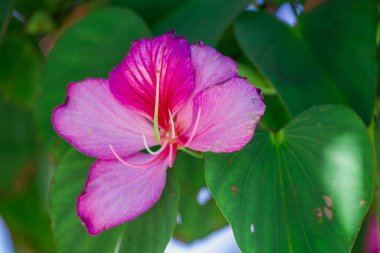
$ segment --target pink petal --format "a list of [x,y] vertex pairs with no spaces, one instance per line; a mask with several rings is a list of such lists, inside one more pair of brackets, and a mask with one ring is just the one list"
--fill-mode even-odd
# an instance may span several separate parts
[[168,114],[169,108],[174,115],[180,109],[190,96],[194,85],[194,71],[191,63],[190,52],[190,47],[184,38],[178,37],[173,37],[172,32],[162,36],[150,39],[142,39],[134,42],[130,51],[122,63],[113,70],[110,75],[110,82],[111,90],[115,96],[120,101],[150,118],[153,119],[155,102],[157,71],[159,71],[160,80],[159,117],[159,125],[164,128],[168,127],[169,116]]
[[77,212],[86,227],[89,234],[96,235],[105,230],[123,223],[134,219],[145,212],[153,206],[159,199],[166,183],[166,169],[168,165],[167,155],[167,151],[156,157],[141,153],[138,153],[128,158],[127,161],[134,164],[143,164],[155,159],[155,163],[145,168],[131,168],[124,165],[117,161],[97,160],[90,169],[90,174],[85,186],[84,191],[77,201]]
[[232,152],[240,149],[248,143],[252,138],[257,125],[264,112],[265,108],[262,98],[258,91],[243,78],[233,78],[220,85],[213,86],[197,94],[194,99],[193,122],[194,122],[199,109],[201,109],[200,120],[195,136],[189,146],[192,149],[200,151],[225,152]]
[[238,67],[236,63],[230,58],[223,55],[213,48],[208,46],[203,45],[202,42],[191,46],[191,53],[192,63],[194,67],[195,71],[195,80],[194,95],[203,90],[211,86],[222,83],[233,77],[238,77]]
[[117,101],[110,91],[108,81],[104,79],[88,79],[78,83],[71,83],[68,87],[68,95],[65,104],[58,107],[54,111],[52,119],[53,125],[57,133],[80,151],[90,156],[105,159],[115,159],[108,145],[112,145],[119,155],[124,156],[131,154],[144,149],[143,134],[147,137],[148,145],[155,145],[153,137],[153,128],[151,123],[137,113],[127,108]]
[[[223,83],[229,79],[238,76],[238,67],[236,63],[230,58],[223,55],[213,48],[208,46],[206,46],[201,43],[196,44],[191,46],[191,53],[192,63],[195,70],[195,85],[192,96],[193,97],[199,92],[211,86]],[[183,112],[179,113],[177,117],[181,123],[181,127],[178,131],[186,131],[190,126],[192,122],[190,117],[185,116],[191,114],[192,115],[193,104],[191,99],[183,108],[182,107]]]

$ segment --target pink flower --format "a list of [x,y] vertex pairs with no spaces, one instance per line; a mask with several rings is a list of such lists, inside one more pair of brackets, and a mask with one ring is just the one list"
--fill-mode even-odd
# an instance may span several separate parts
[[[236,64],[229,58],[222,55],[212,48],[199,43],[195,45],[189,45],[184,38],[169,33],[159,37],[135,41],[125,59],[110,74],[109,79],[88,79],[78,83],[71,83],[68,87],[68,95],[66,103],[56,108],[53,114],[53,125],[57,133],[84,154],[97,158],[96,162],[92,165],[84,190],[77,202],[77,212],[86,227],[89,234],[94,235],[112,227],[136,218],[154,205],[159,199],[166,182],[166,169],[173,165],[177,150],[188,149],[204,152],[231,152],[239,150],[251,140],[258,122],[265,110],[265,106],[258,91],[244,79],[238,77]],[[157,151],[152,151],[151,147],[161,145]],[[146,149],[150,154],[138,152]]]

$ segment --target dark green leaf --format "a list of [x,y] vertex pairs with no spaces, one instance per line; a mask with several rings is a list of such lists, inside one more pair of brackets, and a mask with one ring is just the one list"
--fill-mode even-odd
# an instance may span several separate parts
[[179,189],[177,181],[173,173],[169,172],[165,189],[160,199],[156,205],[146,213],[134,220],[124,225],[103,232],[96,237],[88,235],[79,218],[76,213],[76,201],[83,189],[88,174],[88,170],[94,160],[81,154],[74,150],[70,150],[64,157],[59,165],[55,174],[51,194],[51,211],[54,235],[58,245],[59,252],[85,253],[91,252],[94,253],[113,253],[118,244],[120,247],[119,253],[131,253],[135,252],[154,253],[163,252],[163,251],[173,232],[178,211],[179,197]]
[[311,106],[326,103],[342,103],[350,105],[368,125],[371,117],[374,105],[375,83],[375,59],[376,55],[375,40],[375,11],[374,0],[365,0],[361,1],[351,0],[337,0],[335,1],[325,1],[310,11],[301,16],[296,28],[291,28],[279,21],[273,16],[263,13],[246,13],[240,17],[235,26],[236,35],[240,45],[249,58],[277,89],[292,115],[296,115]]
[[65,101],[66,91],[67,85],[71,82],[78,81],[88,78],[107,78],[109,73],[125,56],[128,51],[132,41],[142,37],[150,36],[150,32],[142,20],[135,14],[127,9],[111,8],[107,8],[95,12],[86,17],[67,30],[62,36],[57,43],[49,56],[44,69],[42,83],[41,97],[38,104],[39,121],[43,133],[46,139],[55,141],[56,149],[59,149],[59,145],[58,136],[55,134],[51,125],[51,114],[54,108]]
[[277,134],[260,130],[256,131],[254,139],[241,151],[231,154],[207,154],[205,161],[207,183],[219,206],[232,226],[237,241],[243,252],[349,252],[372,200],[372,185],[373,165],[371,143],[365,126],[355,113],[342,105],[314,107],[298,116]]
[[33,158],[35,155],[35,128],[33,118],[31,111],[22,110],[12,105],[6,103],[0,98],[0,122],[2,122],[0,129],[0,169],[1,173],[0,180],[0,192],[4,191],[9,192],[11,188],[15,187],[15,180],[23,169],[30,167],[30,163],[33,162]]
[[0,42],[7,28],[8,23],[12,12],[14,1],[12,0],[1,0],[0,3]]
[[137,0],[111,0],[111,4],[117,6],[129,8],[133,10],[146,20],[147,22],[151,23],[166,15],[179,7],[190,1],[191,0],[159,0],[161,1],[153,0],[143,0],[145,1]]
[[251,1],[249,0],[222,0],[218,1],[212,0],[191,0],[168,15],[161,21],[156,24],[153,29],[156,34],[160,34],[165,33],[171,30],[176,30],[177,34],[185,36],[188,41],[192,43],[202,41],[207,44],[215,46],[227,28],[244,9],[248,6]]

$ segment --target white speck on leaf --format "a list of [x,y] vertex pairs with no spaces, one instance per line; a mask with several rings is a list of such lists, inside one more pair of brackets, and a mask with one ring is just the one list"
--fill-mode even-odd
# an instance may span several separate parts
[[254,233],[254,225],[252,224],[251,223],[250,228],[251,233]]

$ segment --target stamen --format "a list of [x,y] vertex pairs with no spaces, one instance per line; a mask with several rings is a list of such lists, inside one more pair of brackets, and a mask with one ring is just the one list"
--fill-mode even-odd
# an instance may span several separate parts
[[189,138],[184,146],[185,147],[189,146],[194,137],[199,124],[201,112],[201,108],[199,108],[198,111],[196,121],[195,123],[192,131]]
[[171,168],[173,164],[173,160],[172,162],[173,158],[173,146],[174,145],[170,144],[169,151],[169,158],[168,156],[169,162],[169,168]]
[[176,133],[175,134],[174,120],[170,110],[169,109],[169,113],[171,126],[172,131],[171,132],[171,138],[174,139],[175,139]]
[[145,147],[149,154],[154,155],[154,156],[159,154],[164,150],[167,145],[169,141],[167,139],[160,148],[160,149],[156,151],[152,151],[149,147],[147,143],[145,135],[143,135],[143,139]]
[[160,137],[158,125],[158,121],[159,103],[159,98],[160,86],[159,88],[160,82],[160,73],[158,70],[156,73],[156,93],[155,100],[154,117],[154,122],[153,120],[154,126],[154,137],[157,143],[158,142],[160,141]]
[[124,165],[125,165],[132,168],[146,168],[146,167],[155,163],[155,159],[153,159],[150,161],[144,164],[137,165],[133,164],[131,164],[123,160],[116,152],[113,148],[112,145],[109,145],[109,147],[111,150],[113,154],[118,161]]

